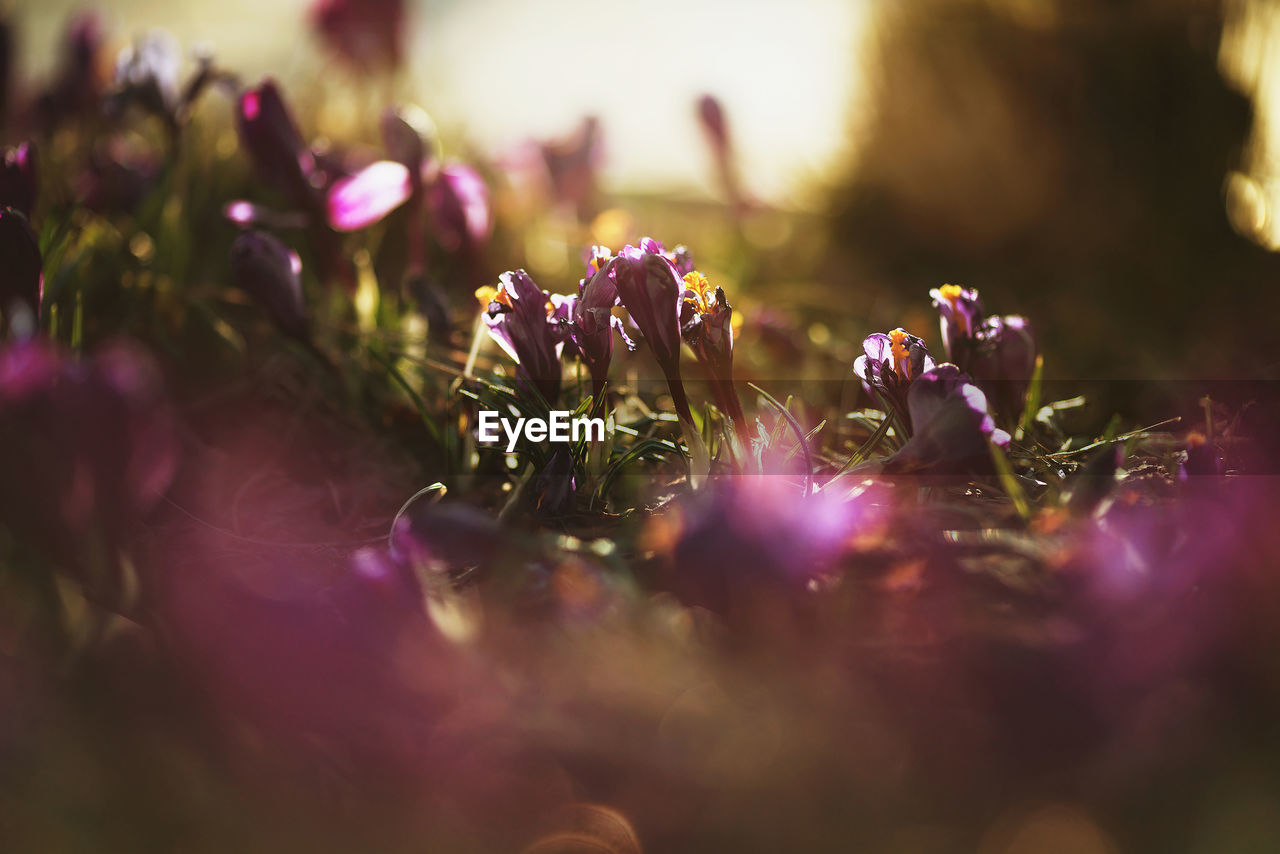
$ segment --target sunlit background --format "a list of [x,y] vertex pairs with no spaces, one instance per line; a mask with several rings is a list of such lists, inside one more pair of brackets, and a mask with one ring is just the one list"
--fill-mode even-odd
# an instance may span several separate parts
[[[606,130],[602,183],[611,189],[710,193],[708,156],[696,123],[694,100],[704,92],[716,93],[733,117],[742,163],[753,193],[777,203],[804,196],[814,180],[846,146],[851,99],[858,92],[855,53],[871,5],[860,0],[814,0],[693,3],[669,0],[638,4],[616,0],[433,0],[411,5],[407,66],[400,90],[495,157],[529,137],[554,138],[570,132],[585,114],[598,115]],[[306,1],[197,3],[120,0],[100,5],[115,38],[157,27],[170,31],[185,47],[208,45],[223,63],[252,77],[270,72],[288,82],[308,80],[321,71],[316,42],[304,26]],[[23,65],[35,76],[48,71],[65,17],[86,5],[76,0],[54,0],[23,11],[22,22],[31,34]]]

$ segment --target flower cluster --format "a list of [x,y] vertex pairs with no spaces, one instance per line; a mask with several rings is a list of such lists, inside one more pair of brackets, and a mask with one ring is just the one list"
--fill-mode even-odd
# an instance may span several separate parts
[[869,335],[863,342],[864,354],[855,361],[854,370],[864,388],[895,421],[908,440],[900,450],[882,463],[885,471],[898,473],[964,471],[989,463],[988,442],[1007,447],[1011,434],[996,426],[996,417],[1012,427],[1021,416],[1036,360],[1036,347],[1029,323],[1019,316],[986,317],[976,290],[946,285],[929,293],[940,313],[943,345],[949,361],[937,364],[921,339],[901,329]]
[[935,307],[939,310],[942,340],[947,358],[972,377],[989,395],[998,415],[1009,424],[1022,414],[1022,407],[1037,359],[1036,343],[1030,323],[1019,315],[987,316],[977,290],[950,284],[929,291]]

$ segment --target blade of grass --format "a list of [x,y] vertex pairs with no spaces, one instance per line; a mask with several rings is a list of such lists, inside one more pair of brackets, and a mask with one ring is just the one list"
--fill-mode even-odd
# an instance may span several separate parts
[[790,412],[771,395],[753,383],[747,383],[748,386],[760,394],[770,405],[774,407],[793,429],[804,457],[806,474],[804,483],[803,496],[808,497],[812,491],[813,473],[812,455],[805,437],[805,432],[799,423]]

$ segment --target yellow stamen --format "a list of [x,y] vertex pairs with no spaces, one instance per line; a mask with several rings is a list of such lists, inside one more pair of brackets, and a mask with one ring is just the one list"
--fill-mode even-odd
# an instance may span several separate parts
[[483,307],[487,307],[491,302],[497,302],[509,308],[514,308],[509,295],[506,291],[504,286],[501,282],[497,288],[488,285],[477,288],[475,292],[476,299],[480,302]]
[[905,379],[910,379],[910,362],[908,358],[908,344],[909,334],[899,327],[889,333],[891,345],[891,354],[895,368],[901,364]]
[[950,284],[944,284],[938,289],[941,296],[951,304],[954,314],[953,314],[962,332],[967,333],[969,332],[967,316],[958,311],[958,304],[964,290],[961,286]]
[[692,271],[684,276],[684,282],[687,288],[694,293],[686,295],[685,301],[691,304],[700,313],[711,313],[715,305],[715,290],[704,275],[697,271]]

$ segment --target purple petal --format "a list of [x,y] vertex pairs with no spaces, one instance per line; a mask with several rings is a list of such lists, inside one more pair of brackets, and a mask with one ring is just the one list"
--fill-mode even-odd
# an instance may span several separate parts
[[406,201],[412,193],[411,173],[404,164],[393,161],[378,161],[366,167],[354,175],[338,180],[329,191],[327,205],[329,223],[334,229],[345,232],[359,230],[377,222]]

